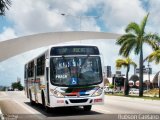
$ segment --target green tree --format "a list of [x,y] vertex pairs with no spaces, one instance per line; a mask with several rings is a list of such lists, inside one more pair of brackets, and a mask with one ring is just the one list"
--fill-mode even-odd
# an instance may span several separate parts
[[116,62],[116,67],[117,69],[121,69],[122,67],[127,68],[126,75],[125,84],[124,95],[128,95],[129,93],[129,89],[128,80],[128,76],[130,69],[130,65],[137,66],[135,62],[134,62],[128,57],[125,59],[117,59]]
[[13,84],[12,82],[12,87],[13,89],[17,89],[21,91],[22,89],[23,91],[23,87],[20,82],[14,82]]
[[154,60],[156,64],[159,64],[160,62],[160,47],[158,42],[154,41],[152,43],[154,47],[153,46],[154,51],[146,57],[144,61],[148,60],[147,61],[149,62],[153,62]]
[[6,9],[10,9],[9,8],[11,5],[11,0],[0,0],[0,15],[5,15]]
[[151,62],[155,61],[156,64],[159,64],[160,62],[160,49],[158,50],[153,51],[150,55],[147,56],[145,60],[149,60],[147,61]]
[[140,24],[134,23],[136,22],[132,22],[126,27],[125,32],[126,30],[126,34],[122,35],[118,40],[117,38],[116,44],[120,45],[121,47],[119,51],[119,54],[125,56],[123,57],[128,57],[132,50],[134,50],[134,52],[137,56],[139,53],[139,77],[140,81],[139,90],[139,96],[142,97],[143,95],[143,44],[146,43],[152,47],[153,48],[155,47],[153,43],[153,41],[160,41],[160,40],[157,34],[147,33],[146,34],[145,29],[147,21],[149,14],[147,14],[143,19]]

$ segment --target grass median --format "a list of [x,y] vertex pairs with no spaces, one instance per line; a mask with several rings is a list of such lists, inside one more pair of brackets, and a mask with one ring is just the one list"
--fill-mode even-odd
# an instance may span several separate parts
[[108,94],[105,95],[109,96],[118,96],[132,98],[137,98],[147,100],[160,100],[159,96],[157,96],[159,95],[151,92],[149,93],[144,93],[143,97],[139,97],[138,94],[129,94],[128,96],[124,96],[124,93],[120,92],[122,93],[116,93],[110,94],[112,93]]

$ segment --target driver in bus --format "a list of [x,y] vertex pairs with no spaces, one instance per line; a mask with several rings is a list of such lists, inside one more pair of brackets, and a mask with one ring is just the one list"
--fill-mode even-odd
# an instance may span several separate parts
[[90,72],[88,71],[93,72],[92,65],[93,64],[89,61],[88,60],[84,66],[82,66],[82,70],[81,71],[82,73],[86,72]]

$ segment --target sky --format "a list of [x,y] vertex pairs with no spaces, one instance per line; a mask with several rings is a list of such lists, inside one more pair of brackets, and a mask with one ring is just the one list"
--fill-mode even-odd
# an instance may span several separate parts
[[[160,25],[160,0],[12,0],[12,4],[10,8],[6,13],[5,17],[0,17],[0,41],[16,38],[23,36],[31,35],[41,33],[51,32],[66,31],[92,31],[107,32],[123,34],[125,33],[124,28],[131,22],[135,22],[139,23],[147,13],[149,13],[149,17],[146,28],[146,32],[156,33],[160,34],[159,23]],[[0,63],[0,85],[5,85],[9,86],[11,83],[16,81],[17,77],[21,78],[22,85],[24,82],[24,64],[31,59],[39,54],[47,48],[40,48],[35,50],[34,50],[15,56]],[[120,47],[115,44],[115,40],[104,41],[86,40],[88,41],[82,41],[85,45],[86,43],[96,45],[99,47],[104,59],[104,64],[112,66],[112,73],[115,73],[115,60],[122,57],[118,55],[118,53]],[[144,43],[144,57],[145,57],[152,52],[152,49]],[[150,64],[153,69],[153,74],[159,71],[160,66],[153,63]],[[139,57],[131,53],[130,57],[138,64]],[[130,74],[134,73],[133,72],[133,68],[131,68]],[[125,75],[125,68],[121,70]],[[65,14],[67,16],[62,16],[61,14]],[[79,18],[81,15],[81,21]],[[92,16],[97,16],[96,18]]]

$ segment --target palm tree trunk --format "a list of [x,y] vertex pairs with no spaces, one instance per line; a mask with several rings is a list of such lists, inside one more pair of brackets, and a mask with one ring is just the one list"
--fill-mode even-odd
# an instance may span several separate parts
[[130,69],[130,65],[128,65],[127,68],[126,76],[125,85],[125,89],[124,94],[126,97],[129,93],[129,89],[128,80],[128,74]]
[[139,70],[140,68],[139,73],[139,97],[142,97],[143,95],[143,51],[141,46],[140,56],[139,65],[140,66]]

